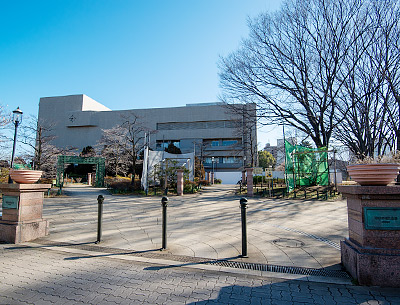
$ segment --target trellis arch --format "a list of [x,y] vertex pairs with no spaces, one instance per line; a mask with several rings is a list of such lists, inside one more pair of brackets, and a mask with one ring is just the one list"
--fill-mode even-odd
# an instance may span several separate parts
[[88,157],[68,156],[63,155],[58,157],[57,162],[57,176],[56,185],[60,187],[60,182],[63,180],[65,164],[91,164],[96,165],[96,182],[95,186],[100,187],[104,187],[105,167],[105,159],[100,157]]

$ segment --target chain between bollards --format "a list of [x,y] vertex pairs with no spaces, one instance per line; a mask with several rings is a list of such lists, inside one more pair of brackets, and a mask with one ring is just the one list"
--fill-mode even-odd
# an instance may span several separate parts
[[168,201],[168,197],[164,196],[163,196],[161,200],[162,206],[162,250],[168,249],[167,248],[167,211]]
[[248,257],[247,252],[247,223],[246,216],[247,202],[248,200],[244,197],[240,199],[241,216],[242,230],[242,252],[241,257],[247,258]]
[[99,195],[97,199],[98,201],[98,218],[97,235],[97,239],[96,244],[99,243],[100,243],[102,235],[102,221],[103,207],[104,197],[101,195]]

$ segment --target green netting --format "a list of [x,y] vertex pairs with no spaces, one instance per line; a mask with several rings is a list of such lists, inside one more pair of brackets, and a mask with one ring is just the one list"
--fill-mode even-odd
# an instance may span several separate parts
[[293,145],[285,140],[286,167],[285,170],[286,181],[289,191],[293,190],[295,187],[304,186],[325,185],[329,185],[329,179],[328,158],[327,149],[324,147],[317,149],[310,148],[299,145]]
[[61,155],[63,156],[58,156],[57,161],[57,177],[56,184],[58,187],[62,183],[64,175],[64,170],[65,164],[96,164],[96,187],[104,187],[105,167],[105,159],[100,157],[85,157],[71,156],[67,156]]

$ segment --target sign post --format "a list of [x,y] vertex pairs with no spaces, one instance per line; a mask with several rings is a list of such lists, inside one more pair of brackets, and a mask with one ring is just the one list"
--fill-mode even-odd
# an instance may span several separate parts
[[273,174],[272,167],[267,167],[269,168],[265,168],[265,176],[266,180],[269,180],[269,194],[271,198],[271,188],[273,191]]

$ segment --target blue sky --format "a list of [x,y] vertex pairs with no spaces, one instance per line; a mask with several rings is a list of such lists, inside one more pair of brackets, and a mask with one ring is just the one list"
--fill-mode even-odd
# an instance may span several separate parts
[[[27,114],[37,115],[39,97],[78,94],[84,93],[113,110],[125,109],[182,106],[188,103],[216,102],[220,93],[217,64],[219,56],[224,56],[237,49],[241,39],[248,35],[247,19],[263,11],[274,11],[280,8],[280,0],[142,0],[61,0],[37,1],[0,0],[0,104],[7,106],[8,110],[13,110],[18,106]],[[259,141],[263,144],[276,136],[263,132],[259,133]]]

